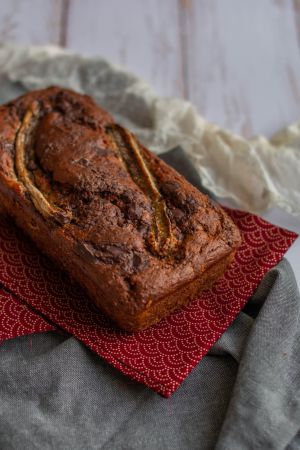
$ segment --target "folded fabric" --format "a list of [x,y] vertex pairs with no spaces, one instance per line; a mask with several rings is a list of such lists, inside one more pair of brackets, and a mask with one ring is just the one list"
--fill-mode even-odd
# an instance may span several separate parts
[[0,343],[5,340],[8,339],[29,334],[43,332],[56,329],[53,325],[46,321],[43,317],[32,310],[29,306],[3,287],[0,287]]
[[[273,225],[251,214],[234,210],[227,210],[240,229],[243,241],[234,261],[221,280],[211,289],[182,309],[151,328],[142,332],[131,334],[116,329],[96,308],[88,299],[85,293],[38,251],[14,226],[3,219],[0,223],[0,282],[16,295],[55,324],[72,334],[122,372],[167,397],[171,395],[227,328],[246,303],[263,277],[281,258],[296,238],[296,234]],[[177,150],[175,163],[179,163],[180,171],[180,160],[186,160],[184,153]],[[197,180],[192,181],[197,185]]]
[[244,310],[182,384],[181,388],[167,400],[161,397],[146,387],[129,379],[108,364],[75,338],[55,332],[41,333],[6,341],[0,347],[0,450],[30,450],[34,449],[111,450],[166,450],[209,450],[274,449],[300,450],[300,298],[293,272],[287,261],[283,260],[267,274]]

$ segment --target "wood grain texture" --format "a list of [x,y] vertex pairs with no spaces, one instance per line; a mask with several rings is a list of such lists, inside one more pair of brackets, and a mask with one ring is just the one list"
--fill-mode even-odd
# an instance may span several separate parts
[[212,0],[190,0],[181,3],[182,14],[186,17],[182,22],[185,28],[187,60],[189,65],[187,72],[188,94],[190,99],[198,108],[200,112],[210,120],[246,136],[263,133],[269,135],[292,121],[297,120],[300,116],[300,62],[293,2],[289,0],[253,0],[249,2],[237,0]]
[[16,42],[26,44],[47,44],[45,43],[59,44],[60,40],[60,29],[63,0],[53,0],[49,1],[33,0],[0,0],[0,41]]
[[91,55],[99,55],[107,58],[116,63],[127,66],[130,70],[148,81],[156,90],[159,94],[168,96],[173,95],[181,96],[183,92],[183,85],[181,65],[179,21],[177,4],[177,0],[128,0],[124,1],[116,0],[70,0],[67,36],[66,43],[67,47]]
[[298,45],[299,51],[300,53],[300,0],[293,0],[293,8],[295,24],[297,32],[298,41]]
[[59,45],[66,48],[67,34],[69,20],[70,6],[70,0],[59,0],[61,1],[60,8],[60,12],[59,41]]

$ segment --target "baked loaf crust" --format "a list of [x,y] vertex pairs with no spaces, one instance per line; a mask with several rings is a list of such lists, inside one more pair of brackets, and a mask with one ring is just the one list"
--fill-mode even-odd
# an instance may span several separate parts
[[240,241],[239,231],[223,210],[213,203],[164,162],[141,145],[129,131],[117,125],[109,114],[97,106],[91,98],[65,89],[53,87],[44,90],[34,91],[0,107],[0,201],[8,213],[36,243],[40,249],[58,263],[77,281],[84,287],[98,307],[125,330],[132,331],[145,329],[186,303],[221,276],[233,258]]

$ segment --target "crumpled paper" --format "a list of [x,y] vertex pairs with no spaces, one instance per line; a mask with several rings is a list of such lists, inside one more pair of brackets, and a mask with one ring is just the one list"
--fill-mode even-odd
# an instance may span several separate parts
[[269,139],[262,136],[248,140],[210,123],[198,114],[192,104],[180,99],[163,99],[156,96],[147,83],[131,74],[124,69],[110,63],[104,59],[83,57],[58,47],[22,47],[3,43],[0,47],[0,100],[6,101],[30,89],[35,89],[53,85],[65,86],[90,95],[114,116],[118,122],[128,127],[137,134],[141,141],[156,153],[161,153],[180,144],[185,149],[199,172],[204,186],[218,197],[231,198],[240,208],[256,213],[261,213],[274,206],[278,207],[292,214],[300,216],[300,122],[289,126]]

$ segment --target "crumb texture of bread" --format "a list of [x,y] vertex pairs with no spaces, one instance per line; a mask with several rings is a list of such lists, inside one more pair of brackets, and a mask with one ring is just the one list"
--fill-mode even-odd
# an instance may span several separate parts
[[142,146],[131,132],[116,124],[111,116],[89,97],[57,86],[38,91],[34,91],[0,107],[0,196],[1,206],[44,252],[72,276],[88,293],[93,302],[120,327],[129,331],[142,330],[157,322],[198,295],[218,279],[232,260],[240,241],[239,230],[221,208],[213,203],[158,157]]

